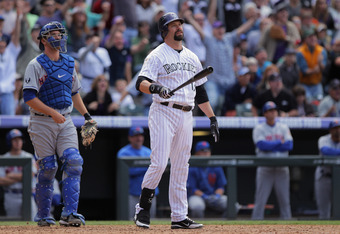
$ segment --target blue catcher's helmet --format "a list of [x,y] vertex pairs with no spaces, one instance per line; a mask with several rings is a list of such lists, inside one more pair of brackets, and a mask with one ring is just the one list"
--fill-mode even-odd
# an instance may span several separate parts
[[178,17],[177,14],[173,13],[174,12],[170,12],[165,14],[159,19],[158,26],[158,28],[160,32],[163,39],[165,38],[168,32],[168,24],[174,21],[180,21],[183,25],[184,21],[183,19]]
[[12,139],[17,137],[21,137],[22,139],[23,135],[22,132],[20,130],[16,129],[13,129],[7,133],[6,138],[6,142],[8,147],[11,148],[12,146]]
[[[43,43],[42,45],[41,39],[46,39],[51,46],[56,49],[58,49],[62,53],[66,53],[67,51],[67,35],[65,27],[59,22],[57,21],[52,21],[42,27],[39,33],[38,39],[40,40],[39,48],[43,51],[45,49]],[[60,33],[60,39],[55,39],[55,38],[51,36],[50,32],[52,32],[53,31],[59,31]]]

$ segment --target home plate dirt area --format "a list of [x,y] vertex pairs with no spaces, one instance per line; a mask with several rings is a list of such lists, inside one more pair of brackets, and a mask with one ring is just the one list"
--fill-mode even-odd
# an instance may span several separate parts
[[315,234],[324,233],[340,233],[340,225],[206,225],[201,229],[196,229],[188,230],[178,229],[174,230],[170,229],[170,225],[151,225],[149,229],[145,229],[139,228],[134,225],[88,225],[77,228],[73,227],[62,227],[58,225],[49,227],[39,227],[34,225],[6,226],[2,226],[0,221],[0,233],[30,233],[35,234],[40,233],[44,234],[55,233],[73,233],[71,234],[80,233],[84,234],[109,233],[118,233],[122,234],[133,233],[147,233],[151,234],[170,233],[215,233],[213,234],[222,233],[240,233],[244,234],[249,233],[273,233],[278,234],[297,233],[302,234],[311,233]]

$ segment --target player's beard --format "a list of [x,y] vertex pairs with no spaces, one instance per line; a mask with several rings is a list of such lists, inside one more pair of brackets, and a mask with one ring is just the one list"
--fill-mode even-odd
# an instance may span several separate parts
[[184,33],[182,31],[182,34],[177,36],[176,33],[178,32],[177,30],[174,36],[174,40],[177,41],[182,41],[184,37]]

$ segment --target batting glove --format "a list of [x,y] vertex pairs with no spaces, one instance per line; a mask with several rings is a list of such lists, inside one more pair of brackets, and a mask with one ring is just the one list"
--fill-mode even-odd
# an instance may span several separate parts
[[220,137],[218,125],[217,120],[215,116],[209,118],[210,120],[210,127],[211,133],[213,136],[215,140],[215,142],[218,142]]
[[151,84],[149,88],[150,93],[154,93],[159,94],[160,97],[165,99],[169,99],[173,94],[169,88],[156,84]]

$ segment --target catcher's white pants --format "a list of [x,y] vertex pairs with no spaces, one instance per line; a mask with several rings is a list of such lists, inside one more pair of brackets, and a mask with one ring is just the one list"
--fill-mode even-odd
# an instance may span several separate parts
[[150,131],[150,140],[152,152],[150,156],[151,160],[151,164],[148,169],[143,179],[142,188],[155,189],[159,183],[170,158],[171,165],[169,187],[169,201],[172,213],[171,214],[171,220],[175,222],[183,220],[187,217],[188,209],[186,186],[189,166],[188,161],[191,155],[192,139],[193,128],[192,125],[193,119],[192,112],[186,112],[156,103],[153,103],[150,109],[148,122]]

